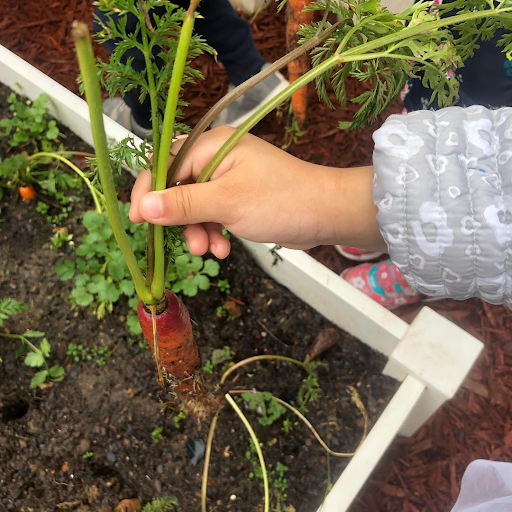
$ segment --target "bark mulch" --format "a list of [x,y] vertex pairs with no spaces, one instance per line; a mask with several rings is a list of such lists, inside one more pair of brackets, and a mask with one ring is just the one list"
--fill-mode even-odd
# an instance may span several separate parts
[[[370,481],[360,494],[353,510],[358,511],[447,511],[453,504],[459,491],[461,477],[467,464],[477,458],[508,461],[512,459],[512,423],[511,419],[512,371],[512,342],[508,334],[512,328],[512,314],[504,307],[490,306],[476,299],[467,302],[441,301],[426,304],[449,318],[485,343],[486,348],[461,390],[413,438],[396,440]],[[2,15],[0,22],[0,42],[76,93],[77,68],[70,36],[70,26],[73,19],[91,20],[91,2],[80,0],[66,0],[13,2],[0,0]],[[351,166],[371,164],[372,141],[371,134],[381,123],[385,116],[370,128],[353,133],[341,132],[336,128],[338,121],[346,118],[349,112],[333,112],[319,102],[312,87],[310,91],[310,125],[308,133],[289,149],[291,153],[313,162],[326,165]],[[186,95],[190,102],[186,120],[192,125],[227,89],[226,76],[221,65],[205,57],[199,59],[198,65],[207,79],[188,89]],[[253,22],[253,32],[258,48],[269,61],[282,56],[285,46],[284,16],[276,13],[273,5],[259,14]],[[269,115],[253,132],[279,147],[284,141],[284,111]],[[348,265],[331,247],[320,247],[312,254],[338,273]],[[409,323],[420,309],[421,305],[407,308],[396,312]],[[350,95],[359,94],[366,85],[353,81],[348,86]],[[391,112],[400,112],[400,104],[392,107]]]

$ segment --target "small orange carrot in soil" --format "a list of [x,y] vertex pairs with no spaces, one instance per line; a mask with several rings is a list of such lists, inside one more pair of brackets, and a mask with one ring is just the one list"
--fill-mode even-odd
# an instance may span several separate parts
[[114,508],[114,512],[140,512],[142,509],[141,502],[137,499],[124,499]]
[[161,365],[165,377],[191,414],[199,420],[206,420],[217,405],[215,398],[206,388],[202,371],[200,358],[198,349],[194,339],[189,314],[185,306],[174,293],[166,290],[164,309],[156,314],[156,335],[157,347],[154,343],[153,322],[152,313],[140,302],[137,309],[138,318],[144,335],[157,360],[157,365]]
[[[310,2],[310,0],[288,0],[287,6],[286,27],[286,34],[288,51],[294,48],[300,38],[297,33],[300,29],[301,25],[310,24],[313,20],[314,12],[301,12]],[[302,129],[306,127],[307,121],[308,97],[307,99],[308,89],[306,85],[293,94],[291,100],[293,114],[297,123],[299,128]],[[309,55],[305,54],[288,64],[289,80],[292,83],[310,70]]]
[[36,196],[36,193],[32,185],[28,184],[29,185],[20,185],[18,190],[20,195],[24,200],[29,201],[35,200]]

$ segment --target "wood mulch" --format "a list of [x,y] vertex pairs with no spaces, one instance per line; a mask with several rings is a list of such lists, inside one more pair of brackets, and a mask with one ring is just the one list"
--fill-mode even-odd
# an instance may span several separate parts
[[[486,348],[460,391],[413,438],[396,440],[358,498],[353,510],[358,512],[375,511],[433,512],[449,510],[458,495],[461,477],[468,463],[475,459],[512,460],[512,400],[512,341],[509,335],[512,329],[512,314],[506,307],[487,305],[477,299],[461,303],[446,300],[427,304],[484,342]],[[84,0],[27,0],[23,2],[0,0],[2,16],[0,22],[0,42],[71,90],[77,92],[76,80],[77,67],[70,35],[70,26],[73,19],[91,21],[92,2]],[[312,87],[310,93],[310,125],[308,133],[289,149],[300,158],[326,165],[351,166],[371,164],[372,143],[371,134],[383,121],[384,116],[372,128],[348,133],[337,130],[337,122],[346,118],[349,112],[333,112],[319,102]],[[227,91],[226,76],[221,65],[205,57],[199,59],[198,65],[207,79],[188,89],[186,94],[190,104],[187,110],[187,123],[192,124]],[[281,56],[285,47],[284,17],[271,6],[256,17],[253,23],[254,38],[262,54],[271,61]],[[284,142],[284,111],[270,115],[254,130],[255,134],[279,146]],[[348,265],[331,247],[320,247],[312,254],[338,273]],[[401,317],[410,323],[422,305],[397,311]],[[358,95],[366,85],[353,81],[348,86],[350,95]],[[401,107],[397,103],[390,111],[399,112]]]

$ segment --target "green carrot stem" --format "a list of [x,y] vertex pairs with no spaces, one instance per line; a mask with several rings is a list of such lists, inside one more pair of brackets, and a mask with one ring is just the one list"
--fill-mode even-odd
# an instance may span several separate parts
[[92,45],[88,28],[86,23],[75,21],[71,27],[83,80],[90,115],[93,140],[97,158],[99,175],[104,194],[106,208],[114,235],[131,274],[138,296],[144,303],[151,304],[155,302],[150,292],[146,289],[143,276],[128,237],[124,229],[118,203],[117,196],[110,159],[109,150],[103,122],[102,99]]
[[[152,177],[152,190],[155,190],[156,178],[156,172],[158,160],[160,133],[158,103],[155,78],[154,76],[152,55],[147,32],[148,30],[147,25],[150,21],[145,5],[144,0],[139,0],[141,8],[141,14],[139,21],[143,45],[150,102],[151,110],[152,128],[153,140],[152,144],[153,148]],[[146,287],[150,288],[153,280],[155,267],[155,253],[154,230],[154,225],[149,225],[146,252],[147,260]]]
[[102,213],[103,209],[100,200],[104,200],[103,196],[94,186],[87,176],[83,172],[79,167],[74,164],[69,160],[58,153],[43,152],[39,152],[32,155],[28,157],[28,160],[35,160],[40,157],[46,157],[55,159],[60,161],[66,165],[82,178],[86,184],[90,191],[92,196],[98,213]]
[[363,44],[354,47],[342,53],[342,55],[347,56],[359,53],[365,53],[382,47],[387,45],[416,35],[428,33],[432,31],[440,28],[458,24],[470,20],[497,16],[501,17],[504,13],[512,11],[512,7],[508,8],[488,9],[452,16],[434,21],[427,22],[410,25],[397,32],[393,33]]
[[[153,169],[157,168],[160,135],[159,120],[158,102],[155,77],[154,75],[152,55],[148,37],[148,30],[146,22],[147,11],[145,7],[144,0],[139,0],[141,7],[141,14],[139,21],[143,46],[147,80],[150,101],[153,139],[152,143],[153,151]],[[153,176],[153,182],[156,180]]]
[[[175,119],[184,70],[187,60],[189,47],[195,20],[195,10],[200,0],[191,0],[190,4],[184,19],[178,43],[177,52],[171,77],[168,96],[166,104],[156,170],[155,169],[154,185],[153,190],[159,191],[166,189],[167,167],[174,130]],[[154,225],[154,273],[151,285],[151,292],[154,298],[158,300],[163,296],[165,283],[164,268],[164,241],[163,226]]]
[[145,283],[147,288],[150,289],[152,281],[153,281],[155,265],[155,253],[154,249],[155,245],[154,240],[154,231],[155,225],[149,223],[148,227],[148,231],[146,245],[146,252],[147,266]]

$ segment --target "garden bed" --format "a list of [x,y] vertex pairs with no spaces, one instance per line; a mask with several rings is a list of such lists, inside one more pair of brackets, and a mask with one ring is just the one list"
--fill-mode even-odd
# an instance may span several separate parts
[[[130,337],[126,326],[127,304],[116,305],[113,314],[100,321],[86,308],[72,305],[68,300],[73,281],[62,282],[53,269],[57,263],[74,256],[71,248],[58,250],[47,246],[54,230],[35,209],[35,203],[24,203],[12,190],[1,200],[0,245],[0,298],[12,297],[25,303],[30,309],[3,325],[12,331],[22,333],[26,328],[45,332],[52,345],[52,362],[64,365],[67,374],[62,382],[31,389],[29,385],[33,371],[15,356],[16,342],[3,339],[0,351],[2,377],[0,387],[0,459],[6,462],[0,467],[1,510],[108,510],[123,498],[139,497],[146,502],[163,495],[176,495],[183,511],[199,510],[202,463],[193,467],[186,452],[189,440],[206,439],[207,428],[188,418],[175,425],[176,412],[171,406],[163,412],[151,351],[127,342]],[[216,287],[184,300],[195,323],[198,344],[203,358],[210,359],[213,351],[229,345],[236,361],[257,354],[278,354],[303,360],[317,333],[335,328],[286,289],[275,283],[258,267],[236,239],[232,254],[221,266],[221,278],[229,280],[238,318],[218,317],[217,311],[228,299]],[[334,451],[354,451],[362,437],[363,420],[346,391],[348,384],[357,388],[373,423],[399,385],[395,380],[380,375],[387,359],[336,328],[339,342],[321,357],[331,368],[320,372],[320,383],[324,392],[319,402],[310,406],[308,416]],[[283,435],[281,420],[266,428],[257,425],[257,415],[250,417],[264,446],[267,461],[275,467],[279,461],[289,469],[284,475],[288,483],[286,503],[298,510],[311,511],[320,505],[328,482],[327,457],[302,424]],[[211,506],[219,505],[219,510],[257,510],[263,493],[258,480],[249,478],[253,468],[245,456],[250,443],[238,418],[228,409],[221,415],[214,444],[210,474],[209,498]],[[235,386],[270,391],[284,400],[294,401],[304,372],[288,364],[267,362],[242,369]],[[81,344],[85,349],[104,345],[112,354],[101,367],[93,361],[76,363],[67,353],[68,343]],[[92,206],[87,196],[79,201],[64,224],[77,242],[82,231],[79,214]],[[337,478],[347,461],[331,457],[331,479]],[[74,149],[88,149],[71,133],[66,131],[66,147]],[[0,117],[4,116],[6,88],[1,86]],[[155,443],[154,430],[162,426],[162,438]],[[219,369],[209,379],[212,385],[219,379]]]
[[[486,343],[486,349],[464,386],[450,402],[412,438],[397,440],[352,507],[357,512],[393,510],[416,511],[422,510],[447,511],[456,499],[462,474],[468,463],[476,458],[510,459],[512,452],[510,440],[510,410],[512,354],[509,332],[512,327],[512,315],[506,307],[485,305],[479,299],[462,303],[442,301],[429,305],[434,309]],[[29,0],[23,3],[12,2],[7,5],[0,26],[0,42],[76,93],[77,65],[69,32],[72,19],[91,20],[92,4],[73,0],[54,0],[51,11],[40,2]],[[290,147],[290,152],[300,157],[325,165],[365,165],[370,163],[372,147],[371,135],[378,123],[368,129],[341,133],[335,128],[344,113],[330,110],[316,100],[316,93],[310,87],[311,123],[308,134]],[[187,122],[192,125],[227,90],[226,75],[219,64],[203,56],[197,63],[207,78],[207,82],[200,82],[186,91],[191,104],[187,110]],[[272,4],[257,16],[252,25],[256,43],[266,59],[274,61],[285,49],[283,15],[277,15]],[[278,146],[284,141],[283,126],[278,115],[271,114],[254,130],[258,135]],[[314,249],[314,256],[338,273],[348,264],[330,246]],[[396,312],[407,322],[411,322],[422,306],[416,305]],[[352,81],[349,86],[355,95],[362,92],[365,84]],[[401,109],[398,103],[392,110],[397,112]]]

